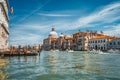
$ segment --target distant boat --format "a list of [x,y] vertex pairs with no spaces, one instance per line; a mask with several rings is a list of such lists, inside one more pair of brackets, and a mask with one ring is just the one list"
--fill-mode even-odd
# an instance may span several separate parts
[[73,50],[69,50],[68,52],[75,52]]
[[88,51],[89,53],[98,54],[103,54],[105,53],[100,50],[97,50],[93,49],[92,51]]
[[59,50],[49,50],[52,52],[59,52]]
[[74,50],[65,50],[68,52],[74,52]]

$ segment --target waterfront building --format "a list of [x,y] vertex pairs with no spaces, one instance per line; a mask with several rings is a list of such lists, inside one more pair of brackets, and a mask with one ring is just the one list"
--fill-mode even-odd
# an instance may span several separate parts
[[72,45],[73,41],[72,42],[73,38],[73,37],[68,35],[67,34],[64,38],[62,45],[62,50],[72,50],[73,48],[72,49],[73,43]]
[[79,33],[78,32],[74,34],[73,35],[73,50],[78,50],[78,39]]
[[120,38],[115,38],[117,39],[113,39],[113,40],[109,42],[108,47],[109,51],[111,49],[116,50],[120,50]]
[[56,49],[61,50],[62,50],[63,43],[65,39],[65,36],[62,32],[59,36],[59,38],[57,38],[56,43]]
[[47,38],[43,40],[43,44],[44,50],[49,50],[57,48],[56,47],[56,41],[58,37],[58,35],[54,28],[52,28],[52,29],[48,37],[49,38]]
[[99,33],[95,32],[85,31],[87,32],[78,32],[74,34],[73,35],[73,50],[83,51],[87,51],[88,49],[88,43],[89,39],[93,38]]
[[43,49],[46,50],[56,50],[54,49],[61,50],[72,49],[72,41],[73,37],[72,36],[64,35],[65,34],[61,33],[58,38],[58,35],[54,28],[52,28],[52,29],[47,39],[46,37],[43,41]]
[[89,43],[88,46],[89,50],[94,50],[92,49],[97,50],[107,51],[109,47],[109,45],[108,45],[110,41],[111,41],[117,37],[109,36],[105,35],[101,34],[102,35],[97,35],[96,37],[89,39]]
[[9,3],[8,5],[8,0],[0,0],[0,51],[3,51],[8,49],[8,35],[9,37],[8,24],[9,20],[8,13]]

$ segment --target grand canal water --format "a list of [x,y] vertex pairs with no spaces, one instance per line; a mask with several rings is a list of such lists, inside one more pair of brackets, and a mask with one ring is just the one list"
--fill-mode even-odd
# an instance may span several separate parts
[[75,52],[71,53],[65,52],[54,52],[42,51],[40,55],[36,56],[14,57],[8,57],[6,58],[7,62],[6,67],[2,69],[1,70],[8,73],[8,77],[7,80],[120,80],[120,54],[89,54],[86,52]]

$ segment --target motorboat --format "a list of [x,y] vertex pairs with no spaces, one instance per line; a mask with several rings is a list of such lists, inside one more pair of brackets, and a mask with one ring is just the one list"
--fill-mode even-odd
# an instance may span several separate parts
[[52,52],[59,52],[59,50],[49,50]]

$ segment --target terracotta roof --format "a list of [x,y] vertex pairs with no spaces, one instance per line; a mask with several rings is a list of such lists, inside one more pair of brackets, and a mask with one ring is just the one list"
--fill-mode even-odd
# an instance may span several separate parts
[[73,35],[85,34],[90,33],[88,32],[77,32],[74,34]]
[[120,40],[120,37],[117,37],[112,40]]
[[64,38],[57,38],[57,40],[64,40]]
[[65,39],[68,40],[72,40],[74,38],[71,36],[66,36]]
[[95,32],[78,32],[72,35],[77,36],[81,34],[84,35],[89,34],[93,34],[102,35],[104,34],[99,34]]
[[43,39],[45,40],[57,40],[57,38],[55,37],[51,37],[53,36]]
[[116,37],[104,35],[97,35],[96,37],[89,39],[91,40],[104,39],[115,39]]

